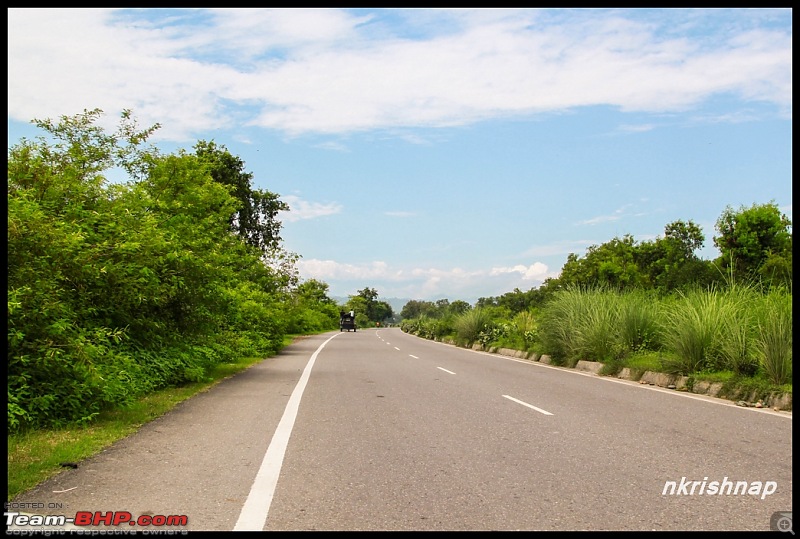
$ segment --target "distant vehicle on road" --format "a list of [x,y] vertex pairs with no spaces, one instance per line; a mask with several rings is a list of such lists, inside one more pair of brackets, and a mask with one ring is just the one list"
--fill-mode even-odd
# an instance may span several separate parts
[[344,311],[340,311],[340,331],[348,330],[348,333],[351,329],[354,333],[356,330],[356,325],[354,311],[350,311],[349,313]]

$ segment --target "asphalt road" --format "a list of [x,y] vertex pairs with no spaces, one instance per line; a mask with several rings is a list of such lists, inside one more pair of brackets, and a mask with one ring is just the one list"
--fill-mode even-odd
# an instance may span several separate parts
[[[329,333],[300,340],[277,355],[189,400],[125,440],[17,498],[11,510],[26,514],[121,518],[118,525],[81,528],[126,531],[255,530],[769,530],[773,513],[792,511],[792,413],[738,407],[724,400],[681,393],[431,342],[391,328]],[[144,514],[164,526],[129,525]],[[169,526],[165,517],[186,516],[186,526]]]

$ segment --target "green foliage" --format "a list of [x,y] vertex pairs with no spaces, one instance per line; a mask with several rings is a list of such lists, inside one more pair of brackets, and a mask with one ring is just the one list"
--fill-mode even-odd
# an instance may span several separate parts
[[758,307],[763,301],[762,295],[752,287],[743,287],[735,285],[725,290],[721,297],[727,306],[727,315],[721,322],[719,341],[719,348],[720,360],[717,368],[729,370],[737,376],[753,376],[758,372],[759,364],[755,352],[755,325]]
[[339,319],[339,310],[333,300],[328,297],[328,284],[314,279],[310,279],[298,285],[292,292],[290,300],[287,304],[290,324],[287,328],[287,332],[291,334],[305,334],[337,329]]
[[[523,292],[518,289],[498,297],[479,298],[470,318],[456,317],[451,324],[459,344],[470,346],[474,343],[549,354],[554,363],[574,365],[580,358],[606,362],[609,374],[626,366],[640,373],[644,357],[650,369],[701,377],[727,371],[738,380],[762,378],[777,386],[791,381],[791,223],[772,203],[738,211],[727,209],[717,224],[722,235],[714,240],[724,255],[713,262],[698,259],[694,252],[703,246],[704,234],[693,222],[676,221],[666,226],[664,237],[638,244],[628,235],[588,249],[585,258],[570,253],[559,278],[547,278],[538,289]],[[440,319],[445,299],[434,303],[413,301],[404,306],[402,330],[425,337],[436,333],[432,319]]]
[[533,288],[524,292],[515,287],[514,291],[506,293],[498,297],[480,298],[476,303],[476,307],[502,307],[514,314],[523,312],[540,307],[551,295],[552,290],[544,285],[538,288]]
[[[543,310],[543,327],[547,334],[544,342],[556,345],[561,358],[569,365],[573,365],[582,359],[592,359],[598,361],[608,361],[621,356],[621,340],[619,334],[619,307],[620,303],[619,294],[606,288],[589,288],[571,287],[556,294]],[[556,330],[558,319],[562,316],[566,316],[568,322]]]
[[[263,193],[246,189],[250,176],[241,172],[241,163],[223,150],[207,144],[197,156],[182,152],[164,156],[142,145],[156,127],[140,132],[126,110],[117,133],[109,135],[94,125],[101,112],[97,110],[55,121],[36,121],[52,139],[25,140],[8,149],[8,425],[10,430],[90,421],[102,411],[125,405],[154,390],[202,380],[211,367],[244,356],[265,356],[279,349],[288,328],[326,327],[336,307],[308,301],[298,310],[290,309],[290,287],[294,281],[293,256],[280,250],[274,213],[283,207]],[[243,199],[233,196],[223,177],[233,178],[252,204],[246,220],[242,211]],[[114,166],[131,173],[129,183],[109,184],[104,174]],[[232,222],[247,225],[237,230],[248,234],[231,234]]]
[[244,162],[238,157],[233,155],[222,145],[206,141],[199,141],[195,146],[196,155],[207,165],[212,178],[218,183],[228,187],[230,193],[237,201],[236,206],[227,218],[230,227],[234,230],[249,244],[259,249],[266,255],[279,246],[281,241],[280,234],[281,224],[277,219],[277,214],[281,211],[289,211],[289,206],[279,199],[278,195],[265,190],[253,189],[252,184],[253,174],[244,171]]
[[433,303],[428,301],[410,300],[402,308],[400,315],[403,320],[410,320],[419,318],[423,316],[430,316],[435,307]]
[[515,334],[521,340],[523,348],[526,350],[534,344],[538,339],[538,324],[534,313],[530,311],[517,312],[512,321],[512,327]]
[[626,234],[623,238],[615,238],[608,242],[599,246],[590,246],[584,259],[570,256],[562,269],[560,280],[564,286],[600,287],[610,287],[621,290],[640,286],[644,280],[644,276],[637,263],[635,257],[636,249],[633,237]]
[[[282,249],[277,212],[289,209],[272,192],[254,189],[242,161],[214,142],[199,141],[193,154],[182,151],[167,156],[144,144],[158,126],[140,131],[128,110],[123,112],[118,130],[110,134],[95,124],[101,113],[98,109],[57,121],[34,120],[51,138],[23,139],[8,151],[8,429],[92,422],[103,411],[122,407],[156,390],[204,380],[211,370],[242,357],[269,356],[283,345],[285,334],[324,331],[337,328],[339,307],[327,295],[327,284],[312,280],[300,284],[295,264],[298,256]],[[401,313],[403,330],[439,340],[453,335],[460,344],[540,349],[557,361],[571,363],[586,358],[622,365],[655,350],[670,370],[696,376],[726,369],[736,376],[764,376],[777,385],[791,380],[791,222],[771,204],[726,211],[716,225],[721,235],[714,240],[724,256],[710,264],[693,255],[705,239],[696,224],[677,221],[667,226],[663,238],[637,244],[630,235],[590,248],[583,259],[571,253],[559,278],[549,278],[536,290],[510,292],[496,298],[481,298],[473,309],[464,301],[409,302]],[[391,308],[368,286],[349,299],[344,310],[354,310],[361,328],[395,318]],[[114,167],[131,175],[128,183],[109,184],[105,174]],[[743,282],[759,283],[759,290],[738,286]]]
[[647,291],[639,289],[618,296],[618,334],[623,356],[649,350],[656,350],[660,349],[658,320],[659,316],[657,305],[657,295],[651,291]]
[[758,331],[758,337],[756,343],[758,357],[769,381],[777,385],[781,385],[790,382],[792,377],[792,296],[784,289],[776,289],[766,296],[759,314]]
[[472,308],[467,302],[461,300],[457,300],[451,303],[448,299],[440,299],[435,302],[429,301],[410,300],[404,306],[401,311],[400,315],[402,319],[412,319],[424,316],[435,318],[445,318],[462,314]]
[[443,340],[445,337],[450,336],[454,333],[453,321],[453,317],[449,316],[443,319],[437,318],[433,318],[423,315],[413,319],[405,319],[401,321],[401,329],[405,332],[425,338],[436,340]]
[[729,268],[737,279],[749,281],[756,277],[765,277],[770,280],[775,280],[777,285],[784,284],[791,274],[791,256],[792,246],[791,221],[782,213],[774,202],[767,204],[754,204],[749,208],[742,207],[737,211],[728,206],[715,224],[720,236],[714,237],[714,243],[721,252],[720,263],[723,268]]
[[[479,342],[481,335],[491,323],[491,319],[486,309],[480,308],[475,308],[456,317],[453,322],[453,326],[457,341],[471,347],[474,343]],[[483,342],[487,342],[486,335]]]
[[692,286],[710,284],[716,276],[711,270],[710,263],[700,260],[694,253],[703,246],[705,239],[701,229],[691,221],[676,221],[665,226],[664,237],[639,243],[634,249],[634,256],[639,267],[646,279],[643,287],[655,289],[663,293]]
[[697,289],[678,294],[676,298],[665,305],[662,318],[662,328],[665,345],[677,355],[666,364],[670,372],[684,375],[721,368],[724,364],[723,356],[721,352],[723,331],[728,317],[735,317],[739,310],[737,302],[729,301],[721,291],[715,289]]
[[373,327],[379,324],[383,324],[392,319],[394,315],[392,308],[387,302],[378,300],[378,291],[372,288],[367,287],[359,291],[357,295],[350,296],[348,301],[341,309],[345,311],[354,311],[356,315],[356,323],[358,327]]

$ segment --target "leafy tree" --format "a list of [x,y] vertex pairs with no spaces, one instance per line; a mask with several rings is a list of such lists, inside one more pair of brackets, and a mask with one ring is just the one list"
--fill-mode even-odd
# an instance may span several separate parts
[[720,234],[713,239],[721,254],[719,261],[722,268],[729,270],[734,277],[748,279],[759,277],[782,279],[791,274],[791,257],[792,245],[791,222],[779,209],[775,202],[766,204],[754,204],[749,208],[742,206],[738,211],[728,206],[716,222],[716,229]]
[[356,324],[359,327],[368,327],[372,326],[374,322],[369,317],[367,313],[369,308],[368,303],[364,296],[360,295],[351,295],[341,310],[348,312],[352,310],[355,314]]
[[705,239],[701,229],[691,221],[686,222],[678,220],[665,226],[665,236],[649,242],[641,242],[634,251],[636,261],[644,278],[643,287],[654,288],[664,292],[699,285],[705,285],[713,282],[714,272],[710,262],[702,261],[694,252],[702,247]]
[[316,279],[308,279],[297,286],[296,291],[296,295],[310,302],[324,304],[331,304],[335,305],[335,301],[328,296],[329,288],[328,284]]
[[510,312],[515,313],[526,312],[533,308],[539,307],[546,298],[546,286],[538,288],[532,288],[528,291],[524,292],[516,288],[512,292],[508,292],[498,297],[480,298],[475,306],[484,307],[495,306],[507,308]]
[[277,194],[261,189],[253,189],[252,184],[253,174],[244,171],[244,162],[238,157],[231,154],[224,145],[218,145],[212,141],[199,141],[194,147],[197,156],[208,164],[211,175],[215,181],[228,187],[231,193],[239,202],[238,207],[229,217],[230,226],[248,243],[258,248],[266,255],[281,244],[280,234],[281,222],[277,220],[278,211],[289,211],[289,206],[278,198]]
[[436,311],[436,306],[432,301],[414,300],[409,300],[403,307],[400,314],[403,319],[414,319],[423,316],[427,316],[432,317]]
[[608,286],[621,290],[640,286],[643,281],[643,277],[635,260],[635,246],[633,236],[626,235],[622,238],[615,238],[599,246],[593,245],[588,248],[586,256],[582,259],[571,253],[566,263],[562,269],[560,280],[564,286],[584,285],[593,287],[602,286]]
[[394,316],[391,306],[386,301],[378,301],[378,292],[373,288],[367,287],[358,291],[357,297],[363,298],[363,312],[371,325],[384,321]]
[[[230,216],[237,211],[239,201],[209,174],[209,161],[183,152],[165,156],[143,145],[153,128],[139,132],[127,111],[123,113],[120,129],[111,136],[95,125],[99,109],[56,121],[35,121],[51,138],[23,139],[8,151],[8,424],[10,429],[92,420],[102,409],[122,405],[154,389],[201,379],[209,366],[245,355],[263,355],[278,350],[289,323],[285,307],[287,276],[264,262],[263,251],[231,231]],[[130,172],[131,182],[108,184],[105,173],[114,166]]]
[[342,310],[347,311],[353,310],[356,314],[356,323],[361,327],[370,327],[383,322],[394,317],[393,309],[388,302],[378,300],[378,292],[373,288],[367,287],[358,291],[357,295],[349,296],[348,300],[342,308]]
[[688,260],[695,257],[695,251],[702,248],[704,243],[705,239],[702,229],[690,220],[686,222],[679,220],[665,226],[664,240],[668,243],[669,247],[668,251],[672,258],[679,260]]
[[468,311],[472,308],[470,304],[465,301],[461,300],[456,300],[449,304],[448,309],[448,314],[453,316],[457,316],[462,314]]
[[373,288],[366,287],[363,289],[358,291],[357,295],[363,298],[367,304],[369,304],[376,301],[378,296],[377,290]]
[[292,311],[289,316],[290,324],[287,331],[296,334],[336,329],[339,318],[339,310],[335,301],[328,297],[329,284],[315,279],[310,279],[301,283],[292,291],[290,300],[286,308]]
[[379,323],[384,323],[394,317],[394,313],[392,307],[388,302],[384,301],[377,301],[373,308],[372,315],[374,317],[373,321]]

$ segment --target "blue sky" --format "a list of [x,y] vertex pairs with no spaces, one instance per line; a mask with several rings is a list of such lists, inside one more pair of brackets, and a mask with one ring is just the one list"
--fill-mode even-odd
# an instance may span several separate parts
[[242,159],[255,187],[277,193],[292,209],[281,215],[284,248],[299,255],[300,278],[328,282],[330,296],[345,297],[370,286],[383,298],[468,300],[534,288],[559,273],[570,252],[583,257],[587,248],[630,233],[639,242],[662,236],[667,223],[692,220],[706,235],[700,257],[715,259],[715,223],[724,210],[774,202],[792,219],[792,9],[256,9],[163,9],[9,8],[8,13],[8,143],[42,134],[29,124],[32,119],[56,118],[100,107],[104,123],[113,131],[123,109],[131,109],[140,126],[162,125],[150,140],[165,151],[191,149],[197,140],[214,140]]

